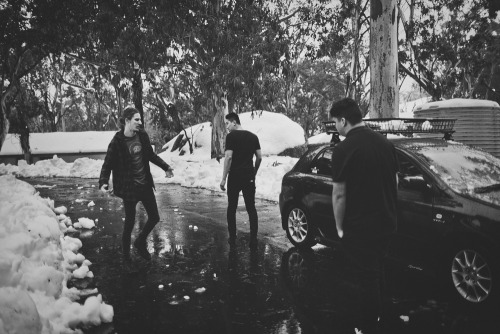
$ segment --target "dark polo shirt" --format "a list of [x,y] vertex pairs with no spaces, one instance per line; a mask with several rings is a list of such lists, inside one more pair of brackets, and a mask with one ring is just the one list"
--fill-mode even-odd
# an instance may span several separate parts
[[332,168],[333,182],[346,182],[346,209],[344,221],[344,229],[345,237],[349,235],[369,239],[387,235],[396,230],[397,216],[397,188],[396,175],[398,164],[394,146],[382,135],[365,126],[351,129],[346,136],[345,140],[337,144],[333,150],[332,159]]

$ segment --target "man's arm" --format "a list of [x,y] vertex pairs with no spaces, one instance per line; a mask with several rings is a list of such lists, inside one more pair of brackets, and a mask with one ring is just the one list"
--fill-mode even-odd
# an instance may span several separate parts
[[169,165],[153,151],[149,136],[145,131],[141,131],[142,135],[143,143],[145,145],[144,149],[146,153],[147,157],[147,160],[151,162],[165,171],[167,177],[172,177],[173,175],[173,170],[171,166]]
[[[102,166],[101,169],[99,180],[99,189],[103,190],[108,188],[109,179],[110,177],[114,162],[115,156],[115,150],[114,141],[114,137],[113,139],[108,146],[107,152]],[[105,186],[104,188],[102,187]]]
[[343,230],[343,226],[345,213],[346,203],[346,182],[333,182],[332,197],[332,201],[334,216],[336,224],[337,231],[340,238],[342,238],[344,233]]
[[225,153],[224,167],[223,172],[222,179],[220,185],[221,190],[225,191],[225,185],[227,176],[229,172],[231,166],[232,160],[233,151],[231,150],[226,150]]
[[255,175],[256,175],[261,163],[262,159],[261,149],[259,149],[255,151],[255,155],[256,157],[254,171]]

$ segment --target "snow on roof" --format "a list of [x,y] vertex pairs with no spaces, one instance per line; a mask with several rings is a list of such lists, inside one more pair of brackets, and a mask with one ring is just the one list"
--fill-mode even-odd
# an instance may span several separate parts
[[456,98],[458,99],[453,99],[441,101],[437,101],[426,103],[420,106],[416,106],[416,110],[421,110],[439,108],[500,108],[499,104],[496,102],[488,100],[472,99],[468,99]]
[[[32,154],[52,154],[75,153],[87,153],[106,152],[108,145],[116,131],[87,131],[83,132],[65,132],[43,133],[30,133],[30,146]],[[19,141],[19,135],[15,134],[7,134],[6,138],[1,148],[0,155],[22,155],[22,150]]]

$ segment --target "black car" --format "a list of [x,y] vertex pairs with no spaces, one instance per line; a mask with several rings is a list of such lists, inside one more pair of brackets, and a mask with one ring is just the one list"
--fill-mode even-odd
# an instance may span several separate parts
[[[462,301],[472,305],[483,305],[498,299],[500,295],[500,195],[500,160],[486,152],[454,141],[436,138],[388,136],[396,149],[400,166],[398,174],[398,230],[391,243],[389,257],[402,261],[409,267],[421,270],[429,270],[438,274]],[[292,244],[299,248],[309,248],[318,243],[329,245],[339,241],[333,216],[331,163],[333,142],[307,151],[283,178],[279,202],[283,228]],[[419,120],[418,126],[408,126],[405,120],[392,120],[388,126],[374,121],[365,123],[385,134],[393,132],[408,136],[408,133],[395,130],[392,125],[401,122],[410,133],[427,131],[418,131],[424,120]],[[449,139],[452,131],[437,131]]]

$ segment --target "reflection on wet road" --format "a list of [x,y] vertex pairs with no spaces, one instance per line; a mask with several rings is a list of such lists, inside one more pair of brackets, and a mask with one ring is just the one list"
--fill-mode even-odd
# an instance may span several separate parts
[[[41,196],[53,198],[56,206],[65,205],[69,210],[68,214],[75,222],[80,216],[98,220],[97,229],[83,230],[78,234],[83,243],[82,253],[93,263],[91,268],[95,276],[92,282],[72,282],[70,284],[96,286],[106,302],[113,305],[115,313],[114,322],[103,327],[88,329],[89,333],[354,333],[360,321],[360,310],[363,304],[359,286],[349,263],[334,248],[316,247],[312,252],[299,252],[288,243],[280,226],[279,211],[275,202],[257,201],[259,213],[259,245],[256,252],[251,252],[248,246],[248,219],[241,199],[237,222],[239,231],[236,249],[231,250],[227,242],[226,213],[226,197],[222,193],[170,185],[158,185],[156,194],[161,220],[148,239],[148,247],[153,256],[149,264],[134,256],[134,268],[124,268],[120,259],[120,246],[123,212],[120,199],[102,195],[97,189],[95,180],[67,179],[26,179],[31,184],[57,185],[53,189],[39,188]],[[436,285],[433,278],[389,264],[387,271],[387,290],[384,294],[384,316],[381,320],[381,333],[495,333],[500,326],[498,318],[485,311],[479,313],[454,307]],[[139,224],[135,226],[132,237],[134,239],[145,220],[143,208],[137,212]],[[96,206],[86,206],[91,199]]]

